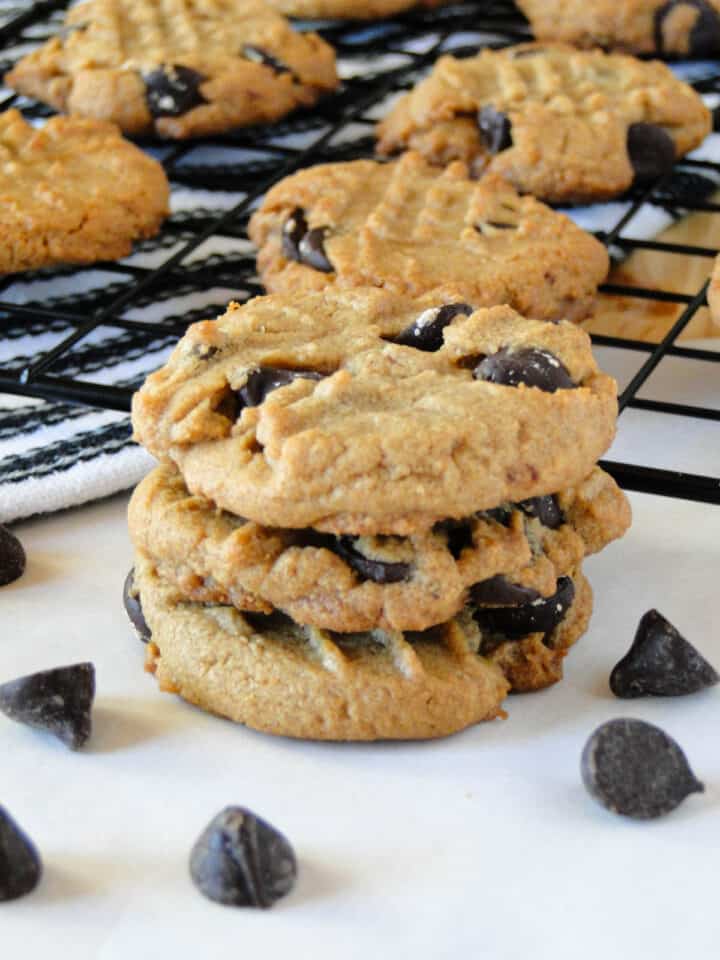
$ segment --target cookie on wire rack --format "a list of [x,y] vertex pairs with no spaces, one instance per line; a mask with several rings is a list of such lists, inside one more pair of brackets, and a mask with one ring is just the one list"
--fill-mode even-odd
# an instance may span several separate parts
[[591,202],[616,196],[636,182],[646,182],[668,172],[675,161],[700,144],[711,129],[711,115],[696,92],[658,61],[644,62],[628,56],[582,51],[563,44],[525,44],[497,51],[486,49],[472,58],[441,57],[429,75],[399,101],[377,127],[378,153],[388,156],[410,148],[419,151],[434,164],[443,165],[458,159],[468,163],[475,174],[491,172],[502,176],[518,190],[552,202]]
[[69,9],[61,32],[24,58],[5,76],[5,83],[17,91],[51,105],[59,111],[113,121],[126,133],[183,139],[222,132],[240,126],[277,120],[297,107],[313,105],[322,93],[333,90],[338,83],[333,49],[316,34],[295,32],[284,17],[259,0],[94,0],[88,0]]

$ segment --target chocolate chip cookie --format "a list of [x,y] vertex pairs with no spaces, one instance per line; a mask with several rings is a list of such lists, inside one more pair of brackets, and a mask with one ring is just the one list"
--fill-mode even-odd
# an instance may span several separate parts
[[415,301],[373,288],[259,297],[242,306],[233,303],[223,317],[191,326],[164,367],[149,377],[132,402],[135,437],[161,460],[178,465],[188,488],[236,515],[269,526],[315,529],[353,535],[409,534],[498,505],[554,493],[587,476],[614,437],[616,409],[616,382],[597,368],[587,334],[572,324],[527,320],[507,306],[477,309],[455,297],[433,294]]
[[278,608],[298,623],[341,632],[380,630],[421,631],[456,616],[471,598],[484,605],[512,602],[548,602],[556,593],[559,579],[578,568],[585,554],[599,550],[626,531],[631,516],[627,501],[612,479],[597,467],[584,482],[559,494],[509,504],[460,520],[447,520],[409,537],[356,536],[323,534],[311,529],[297,530],[269,528],[217,509],[206,499],[189,494],[180,475],[171,467],[160,467],[150,473],[133,493],[129,509],[129,529],[136,549],[149,556],[161,577],[193,602],[232,605],[242,611],[269,614]]
[[590,0],[517,0],[518,5],[528,18],[535,37],[539,40],[562,41],[581,47],[600,47],[665,57],[683,57],[715,58],[720,56],[720,0]]
[[520,197],[506,181],[495,174],[473,181],[463,163],[454,163],[442,171],[411,151],[392,164],[367,160],[321,165],[300,171],[274,186],[250,221],[249,235],[259,248],[258,265],[265,287],[272,292],[374,286],[411,296],[452,290],[475,307],[507,303],[528,317],[581,320],[590,312],[598,284],[605,278],[609,264],[605,248],[566,217],[530,197]]
[[266,0],[269,4],[287,16],[305,18],[326,18],[371,20],[388,17],[415,7],[434,8],[450,2],[452,0]]
[[0,226],[3,238],[0,248],[0,273],[9,273],[62,263],[85,263],[119,258],[131,252],[133,240],[155,235],[169,211],[169,187],[162,165],[122,138],[113,124],[81,118],[53,118],[38,130],[29,125],[16,109],[0,113]]
[[23,94],[37,98],[63,112],[110,120],[129,133],[185,138],[225,131],[234,127],[276,120],[300,105],[313,105],[321,94],[337,86],[334,52],[317,34],[294,32],[286,20],[260,0],[168,0],[160,4],[147,0],[88,0],[68,10],[63,30],[37,50],[25,56],[5,78],[5,83]]
[[701,143],[712,127],[710,113],[694,90],[658,61],[645,62],[626,56],[576,50],[563,44],[526,44],[497,51],[486,49],[476,56],[461,60],[448,56],[439,59],[429,76],[399,100],[377,129],[379,153],[390,155],[409,148],[416,149],[438,166],[460,158],[477,174],[488,172],[500,175],[519,190],[553,202],[585,202],[618,196],[635,182],[647,182],[667,172],[677,159]]

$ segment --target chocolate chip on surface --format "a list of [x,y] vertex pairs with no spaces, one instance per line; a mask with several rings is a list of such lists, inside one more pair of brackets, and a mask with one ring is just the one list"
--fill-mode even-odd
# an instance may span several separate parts
[[41,859],[33,843],[4,808],[0,805],[0,902],[17,899],[31,892],[39,882],[42,871]]
[[0,685],[0,711],[17,722],[51,733],[71,749],[76,749],[86,744],[91,732],[91,712],[95,691],[95,669],[92,663],[84,662],[24,676]]
[[[568,577],[558,578],[556,593],[547,598],[536,596],[524,602],[518,593],[520,601],[501,606],[479,606],[474,613],[476,621],[482,630],[501,635],[510,640],[518,639],[533,633],[548,633],[563,621],[575,597],[575,588],[572,579]],[[520,591],[530,589],[511,584]],[[482,587],[482,583],[472,588],[477,597],[477,587]]]
[[16,581],[24,572],[26,565],[26,557],[24,549],[18,538],[5,527],[0,525],[0,587]]
[[198,88],[207,78],[190,68],[179,65],[166,65],[142,76],[146,89],[146,102],[150,113],[155,118],[180,116],[207,102]]
[[541,596],[535,589],[511,582],[501,573],[486,580],[473,585],[470,589],[470,600],[476,604],[487,604],[495,606],[507,606],[524,605],[535,601]]
[[610,676],[610,688],[618,698],[634,698],[648,695],[655,696],[678,696],[695,692],[720,682],[718,674],[708,662],[677,630],[673,625],[656,610],[652,609],[641,618],[630,650],[615,666]]
[[283,255],[288,259],[295,261],[323,272],[332,272],[334,269],[327,257],[324,246],[324,242],[327,231],[326,227],[309,228],[304,210],[296,207],[282,226],[281,237]]
[[488,105],[482,107],[478,113],[478,125],[482,141],[489,153],[494,155],[512,146],[513,144],[510,118],[504,113],[497,110],[492,106]]
[[242,407],[253,407],[262,404],[269,393],[298,379],[320,380],[324,379],[325,375],[316,371],[278,368],[272,367],[261,367],[250,372],[244,386],[237,391],[237,396]]
[[275,57],[259,47],[249,44],[245,44],[242,49],[242,56],[246,59],[269,67],[279,74],[291,72],[289,67]]
[[146,622],[143,612],[139,593],[135,590],[134,577],[134,568],[130,569],[124,583],[123,594],[123,601],[125,610],[139,640],[146,643],[152,638],[152,632]]
[[600,803],[613,812],[637,819],[652,819],[671,812],[690,794],[704,791],[704,786],[694,775],[682,750],[677,743],[659,728],[636,719],[620,718],[605,723],[596,729],[585,745],[581,760],[581,776],[586,789]]
[[307,232],[308,227],[304,211],[300,208],[295,208],[283,224],[281,235],[282,251],[284,256],[288,259],[301,262],[301,257],[299,249],[299,245],[302,238]]
[[572,389],[577,387],[565,366],[549,351],[533,348],[522,348],[514,351],[504,348],[493,354],[485,357],[476,367],[473,373],[474,378],[502,385],[517,386],[521,384],[538,388],[546,392],[554,392],[559,389]]
[[659,125],[647,123],[634,123],[628,128],[627,141],[627,148],[631,164],[635,174],[635,182],[640,184],[649,182],[662,176],[670,171],[675,163],[676,155],[674,142],[668,133]]
[[473,313],[473,308],[465,303],[451,303],[438,308],[431,308],[423,312],[416,320],[393,339],[394,343],[415,348],[427,352],[435,352],[442,348],[444,342],[443,331],[453,320],[458,315],[468,316]]
[[556,529],[563,525],[565,519],[556,496],[552,495],[545,495],[520,501],[517,505],[522,512],[531,517],[537,518],[542,525],[550,529]]
[[409,579],[411,568],[409,564],[400,562],[386,562],[369,558],[355,548],[355,538],[348,536],[337,537],[335,552],[345,560],[351,568],[357,572],[365,579],[381,584],[401,582]]
[[678,8],[688,8],[695,9],[698,13],[689,35],[688,42],[688,54],[693,57],[714,58],[720,55],[720,14],[705,0],[670,0],[655,11],[654,18],[654,36],[656,49],[659,54],[666,54],[664,32],[665,21]]
[[288,840],[270,824],[243,807],[228,807],[213,819],[194,845],[190,857],[190,872],[193,883],[209,899],[226,905],[268,908],[292,889],[297,875],[297,865],[294,852]]

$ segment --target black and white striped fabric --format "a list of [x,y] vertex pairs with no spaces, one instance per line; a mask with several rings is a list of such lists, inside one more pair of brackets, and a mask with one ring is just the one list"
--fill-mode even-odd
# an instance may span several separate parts
[[[149,455],[132,441],[129,415],[108,410],[0,395],[0,523],[84,503],[134,486],[153,464]],[[74,346],[52,370],[55,375],[136,389],[148,373],[162,364],[177,338],[176,323],[217,316],[231,299],[243,301],[252,293],[242,285],[252,279],[252,251],[246,239],[212,236],[184,264],[182,279],[133,302],[122,316],[156,323],[151,335],[102,326]],[[182,223],[213,216],[236,205],[243,197],[242,189],[223,189],[223,171],[233,170],[232,183],[253,178],[254,170],[278,162],[278,149],[301,149],[322,131],[322,117],[315,122],[305,115],[301,121],[281,123],[255,139],[252,149],[197,144],[181,162],[207,175],[211,188],[203,188],[199,177],[173,184],[170,227],[157,238],[141,244],[125,263],[155,268],[169,258],[185,238]],[[1,291],[0,301],[77,312],[112,298],[133,278],[91,267],[78,270],[48,270],[22,276]],[[13,373],[41,355],[74,329],[62,319],[39,325],[13,314],[3,314],[0,302],[0,371]],[[362,45],[369,34],[393,36],[392,22],[357,29],[359,54],[339,57],[339,71],[346,82],[402,67],[403,42],[393,41],[391,53],[369,58],[362,54]],[[326,159],[369,155],[372,120],[386,112],[394,92],[364,112],[363,123],[349,122],[331,139]],[[567,211],[584,229],[608,231],[615,225],[627,204],[613,203]],[[646,205],[625,234],[645,239],[670,225],[674,216],[663,207]],[[680,188],[713,192],[717,185],[694,172],[677,181]],[[465,31],[444,44],[445,51],[482,43],[488,36]],[[415,33],[407,41],[407,59],[432,44],[432,36]],[[712,135],[697,156],[720,161],[720,136]],[[717,70],[717,66],[697,64],[677,67],[687,78]],[[11,60],[25,50],[4,51]],[[346,36],[343,51],[351,47],[353,36]],[[222,267],[208,273],[208,264]],[[164,147],[152,151],[161,156]]]

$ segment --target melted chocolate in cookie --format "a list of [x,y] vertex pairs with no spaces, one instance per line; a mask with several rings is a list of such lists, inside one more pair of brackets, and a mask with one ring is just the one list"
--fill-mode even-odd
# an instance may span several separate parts
[[443,331],[453,320],[458,315],[468,316],[473,312],[473,308],[465,303],[454,303],[424,311],[414,322],[393,339],[393,342],[428,352],[437,352],[443,345]]
[[282,229],[282,249],[285,257],[322,272],[333,272],[334,268],[328,259],[324,247],[324,241],[327,231],[326,227],[309,229],[304,212],[301,208],[296,208],[285,222]]
[[506,114],[489,105],[481,108],[478,113],[478,126],[483,143],[490,154],[494,155],[512,146],[513,144],[510,120]]
[[472,586],[470,590],[470,600],[477,605],[488,604],[494,606],[522,606],[532,603],[540,598],[540,594],[534,589],[511,582],[502,573]]
[[671,170],[676,158],[674,142],[668,133],[659,125],[647,123],[635,123],[628,128],[627,143],[627,148],[631,164],[635,174],[635,182],[640,183],[649,182],[662,176]]
[[665,54],[663,28],[666,19],[676,8],[693,8],[698,11],[698,15],[689,35],[688,52],[692,57],[713,58],[720,55],[720,14],[705,0],[670,0],[655,11],[654,20],[654,35],[656,50],[660,55]]
[[551,529],[556,529],[564,523],[565,519],[556,497],[553,495],[547,495],[521,501],[516,505],[528,516],[538,518],[542,525]]
[[[574,599],[575,593],[574,582],[568,577],[561,577],[557,582],[557,589],[555,594],[548,598],[537,597],[527,602],[502,606],[480,607],[475,611],[475,618],[481,629],[494,634],[499,634],[510,640],[519,639],[533,633],[548,633],[563,621]],[[483,585],[489,582],[472,587],[471,596],[477,596],[477,591],[482,596],[484,590],[491,590]],[[494,585],[492,589],[500,591],[500,587]],[[529,589],[510,584],[521,590]]]
[[263,403],[269,393],[298,379],[322,380],[325,375],[316,371],[277,368],[273,367],[261,367],[250,372],[245,385],[236,392],[241,408],[258,406]]
[[166,65],[143,76],[146,89],[146,102],[151,115],[156,118],[180,116],[207,102],[198,88],[207,78],[190,68],[179,65]]
[[253,45],[247,44],[242,47],[242,54],[244,58],[253,62],[269,67],[279,74],[286,73],[291,73],[290,69],[284,63],[262,49]]
[[507,348],[503,349],[484,358],[476,367],[473,374],[474,378],[498,384],[517,386],[521,383],[551,393],[559,389],[572,389],[577,387],[563,363],[548,351],[534,348],[524,348],[512,351]]
[[409,564],[398,562],[384,562],[364,556],[355,546],[355,538],[348,536],[340,536],[332,549],[364,578],[380,584],[401,582],[409,579],[411,568]]

